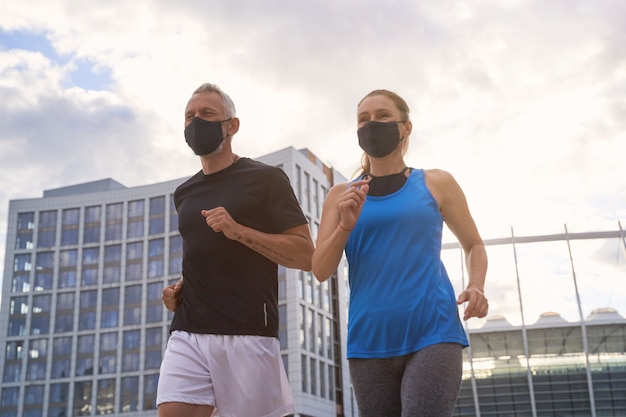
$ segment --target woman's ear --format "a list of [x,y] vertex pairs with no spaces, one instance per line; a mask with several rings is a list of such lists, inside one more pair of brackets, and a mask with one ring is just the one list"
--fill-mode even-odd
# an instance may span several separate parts
[[403,123],[403,127],[404,127],[401,131],[401,137],[404,139],[408,138],[410,135],[412,131],[412,122],[409,120],[408,120]]

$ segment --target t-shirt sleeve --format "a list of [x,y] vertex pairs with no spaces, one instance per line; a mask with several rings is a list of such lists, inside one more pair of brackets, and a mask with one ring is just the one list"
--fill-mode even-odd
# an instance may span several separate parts
[[271,228],[274,233],[280,233],[290,228],[308,223],[307,219],[304,214],[291,186],[289,179],[285,173],[280,168],[273,168],[269,174],[268,187],[268,194],[267,207],[271,220]]

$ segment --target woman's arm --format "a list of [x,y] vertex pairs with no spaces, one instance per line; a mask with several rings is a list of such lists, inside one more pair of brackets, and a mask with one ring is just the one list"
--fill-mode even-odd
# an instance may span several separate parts
[[484,294],[484,287],[488,263],[484,244],[469,210],[466,198],[461,188],[450,173],[440,170],[427,170],[427,184],[433,195],[439,203],[442,216],[447,225],[459,241],[464,251],[468,275],[468,283],[466,289],[458,296],[457,304],[468,302],[464,316],[464,320],[474,317],[482,318],[486,316],[488,311],[488,301]]
[[366,179],[349,184],[340,184],[333,187],[329,192],[324,203],[321,220],[316,246],[312,260],[312,270],[318,281],[322,282],[326,280],[336,271],[342,256],[344,248],[349,237],[350,232],[354,227],[359,216],[369,188]]

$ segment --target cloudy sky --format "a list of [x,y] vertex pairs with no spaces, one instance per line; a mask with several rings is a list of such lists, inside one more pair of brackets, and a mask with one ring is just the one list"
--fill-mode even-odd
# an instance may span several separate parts
[[306,148],[348,177],[358,168],[360,153],[356,139],[355,104],[371,89],[388,88],[402,95],[411,106],[414,129],[407,161],[410,166],[450,170],[465,191],[472,211],[484,239],[508,236],[512,226],[518,235],[562,233],[564,223],[573,231],[617,229],[619,220],[626,226],[626,176],[623,169],[626,144],[626,3],[622,0],[320,0],[305,2],[291,0],[180,0],[176,2],[153,0],[90,2],[71,0],[35,0],[0,3],[0,257],[4,254],[8,200],[41,197],[43,190],[110,177],[130,187],[190,176],[200,165],[186,145],[182,134],[184,107],[192,91],[203,82],[215,82],[234,98],[242,125],[233,145],[239,155],[255,157],[289,146]]

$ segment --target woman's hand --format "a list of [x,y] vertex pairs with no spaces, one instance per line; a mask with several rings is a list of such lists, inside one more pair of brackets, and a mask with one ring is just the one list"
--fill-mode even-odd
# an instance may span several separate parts
[[468,303],[465,309],[463,320],[467,320],[472,317],[483,318],[487,315],[489,307],[488,301],[482,290],[473,287],[469,287],[460,294],[457,300],[457,306],[467,301]]
[[337,206],[340,217],[339,226],[344,230],[348,231],[354,228],[359,217],[369,189],[369,180],[361,180],[351,183],[349,186],[344,192],[340,194],[337,200]]

